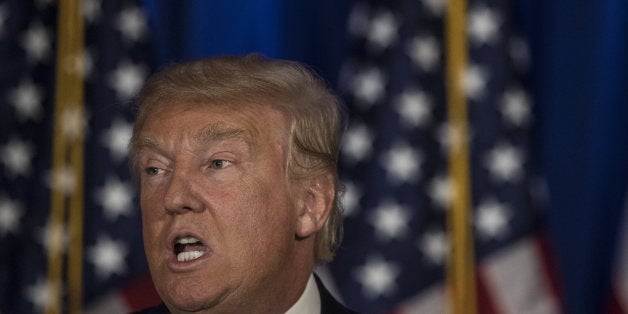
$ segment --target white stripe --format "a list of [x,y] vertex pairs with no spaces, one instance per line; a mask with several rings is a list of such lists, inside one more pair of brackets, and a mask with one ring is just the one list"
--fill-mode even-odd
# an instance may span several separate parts
[[480,274],[484,280],[489,294],[492,299],[498,313],[527,314],[546,314],[559,313],[559,307],[555,299],[550,292],[549,283],[543,272],[541,254],[536,247],[533,239],[528,238],[500,251],[496,254],[486,259],[480,267]]
[[407,314],[445,314],[450,313],[447,300],[445,296],[444,284],[436,284],[429,288],[424,290],[418,295],[402,303],[398,309],[400,313]]

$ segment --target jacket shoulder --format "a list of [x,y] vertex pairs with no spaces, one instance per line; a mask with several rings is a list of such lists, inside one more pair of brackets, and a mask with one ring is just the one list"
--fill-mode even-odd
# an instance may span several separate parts
[[161,303],[159,305],[141,310],[136,312],[131,313],[133,314],[170,314],[170,312],[166,306],[164,305],[166,304]]
[[358,313],[346,307],[334,298],[333,296],[327,289],[322,282],[319,277],[315,275],[316,283],[319,291],[321,302],[321,314],[356,314]]

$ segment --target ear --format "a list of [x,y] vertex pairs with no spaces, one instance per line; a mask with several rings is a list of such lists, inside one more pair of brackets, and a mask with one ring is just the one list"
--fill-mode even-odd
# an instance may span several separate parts
[[299,204],[296,229],[296,236],[300,238],[305,238],[314,234],[322,228],[327,220],[332,208],[335,194],[334,179],[332,175],[328,174],[324,174],[311,179],[305,179],[304,185],[301,194],[302,200]]

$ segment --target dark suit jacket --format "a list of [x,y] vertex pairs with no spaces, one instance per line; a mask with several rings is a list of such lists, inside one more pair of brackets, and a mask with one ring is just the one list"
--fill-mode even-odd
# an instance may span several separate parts
[[[347,308],[337,301],[325,287],[320,279],[315,274],[316,283],[319,291],[321,302],[321,314],[353,314],[357,313]],[[163,303],[159,305],[154,307],[148,308],[138,312],[134,312],[137,314],[168,314],[170,313],[166,306]]]
[[320,296],[321,300],[321,314],[346,314],[357,313],[347,308],[335,299],[331,294],[326,288],[318,276],[314,275],[316,281]]

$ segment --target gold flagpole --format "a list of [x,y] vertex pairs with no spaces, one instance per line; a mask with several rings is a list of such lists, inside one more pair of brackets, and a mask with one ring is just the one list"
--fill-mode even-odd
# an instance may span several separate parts
[[68,313],[82,313],[82,279],[83,231],[83,190],[84,98],[83,72],[84,42],[84,27],[80,0],[60,0],[58,12],[58,25],[55,97],[55,110],[50,226],[48,261],[48,281],[51,286],[51,301],[46,308],[46,313],[60,313],[62,308],[62,295],[63,253],[66,207],[69,211],[68,222],[69,241],[67,274],[68,278]]
[[446,19],[446,44],[447,82],[446,86],[449,127],[449,170],[454,192],[454,196],[448,217],[448,225],[451,245],[447,271],[447,282],[450,294],[451,313],[458,314],[476,314],[477,308],[473,238],[470,224],[471,220],[471,203],[467,104],[464,89],[463,79],[467,64],[466,13],[466,0],[449,0]]

